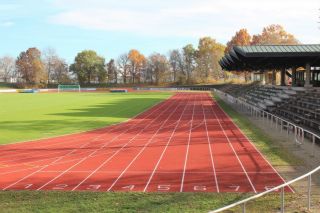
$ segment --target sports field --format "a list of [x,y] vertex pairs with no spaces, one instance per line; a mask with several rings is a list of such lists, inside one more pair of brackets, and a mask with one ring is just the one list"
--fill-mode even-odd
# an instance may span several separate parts
[[[179,93],[126,122],[92,131],[24,143],[2,146],[0,152],[0,170],[2,177],[0,184],[1,189],[6,190],[18,189],[39,190],[52,190],[119,191],[184,192],[251,192],[255,193],[266,190],[285,182],[271,165],[212,98],[209,93]],[[76,121],[69,120],[63,124],[69,126],[94,127],[104,124],[102,118],[109,119],[113,115],[109,124],[127,119],[130,113],[137,114],[134,103],[142,105],[139,111],[162,99],[144,99],[148,94],[130,96],[122,95],[84,94],[77,97],[76,101],[94,104],[92,108],[96,113],[86,113],[91,108],[87,105],[85,110],[80,108],[75,111],[48,113],[48,103],[43,100],[44,105],[33,112],[44,113],[43,108],[47,115],[81,117]],[[64,95],[53,109],[57,109],[68,99],[68,95]],[[42,128],[50,130],[51,121],[44,119]],[[109,101],[106,112],[101,106],[103,97]],[[123,101],[123,105],[112,107],[112,103]],[[80,99],[87,97],[93,98],[96,102],[92,101]],[[41,98],[51,98],[48,94],[43,96],[37,95]],[[161,98],[168,97],[160,93]],[[130,106],[130,97],[134,100]],[[78,128],[67,131],[82,130]],[[85,126],[79,123],[88,122]],[[76,106],[77,102],[69,104]],[[61,123],[57,128],[63,128]],[[70,99],[76,95],[71,94]]]
[[[260,151],[278,165],[285,165],[293,160],[286,153],[275,151],[274,146],[259,130],[252,128],[247,121],[218,100],[219,104],[207,93],[160,93],[140,93],[118,94],[94,93],[30,94],[0,94],[1,102],[1,115],[5,122],[0,122],[6,133],[0,135],[2,144],[93,129],[99,127],[105,127],[98,130],[22,143],[1,146],[1,190],[10,190],[0,193],[1,200],[5,201],[0,206],[12,212],[19,212],[39,210],[57,211],[61,208],[56,203],[65,202],[64,211],[84,211],[105,208],[111,211],[121,211],[125,212],[136,211],[146,212],[167,211],[178,211],[193,212],[194,208],[205,211],[219,206],[248,195],[247,192],[254,193],[284,182],[280,176],[263,156]],[[278,200],[278,195],[267,197],[268,202],[255,205],[255,209],[262,209]],[[92,193],[102,191],[126,191],[126,193]],[[126,122],[108,127],[108,125],[134,118]],[[223,194],[202,192],[230,192]],[[194,192],[189,195],[179,192]],[[78,189],[82,192],[68,192]],[[17,205],[12,200],[16,200],[21,204]],[[250,141],[242,132],[250,136]],[[140,194],[144,191],[153,193]],[[78,205],[79,199],[83,205]]]
[[106,126],[126,120],[167,98],[172,94],[168,93],[132,93],[122,94],[100,93],[71,93],[17,94],[0,94],[0,144],[4,144],[29,140],[56,136],[64,134],[78,132]]

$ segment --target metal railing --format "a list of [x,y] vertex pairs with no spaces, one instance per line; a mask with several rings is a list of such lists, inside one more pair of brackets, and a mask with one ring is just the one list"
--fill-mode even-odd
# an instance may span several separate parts
[[[320,140],[320,136],[315,133],[310,131],[287,120],[279,117],[275,115],[257,107],[251,105],[241,100],[223,92],[216,89],[213,89],[214,92],[219,95],[220,98],[227,102],[231,103],[237,107],[242,111],[245,111],[251,115],[261,119],[265,122],[269,122],[271,126],[274,125],[277,129],[279,126],[281,133],[285,128],[287,131],[287,136],[288,138],[290,133],[294,133],[294,143],[298,145],[303,145],[305,138],[305,134],[310,134],[312,141],[312,151],[311,156],[315,155],[315,147],[316,138]],[[224,211],[240,205],[242,206],[242,212],[245,213],[246,211],[246,203],[253,200],[275,191],[281,190],[281,212],[284,213],[284,189],[294,183],[304,178],[308,178],[307,197],[307,207],[309,211],[311,208],[311,185],[312,175],[320,170],[320,166],[313,170],[295,179],[273,188],[258,194],[245,199],[210,212],[211,213],[216,213]]]

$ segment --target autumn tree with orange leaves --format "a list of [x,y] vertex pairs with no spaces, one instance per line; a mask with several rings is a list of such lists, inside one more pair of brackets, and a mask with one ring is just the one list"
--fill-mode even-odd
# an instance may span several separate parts
[[291,34],[287,32],[286,31],[283,26],[279,25],[271,25],[264,28],[261,34],[255,35],[252,38],[251,44],[254,45],[270,45],[274,44],[283,45],[290,45],[299,44],[299,41]]
[[240,29],[231,39],[228,43],[227,41],[227,46],[225,50],[225,53],[229,52],[232,48],[234,46],[241,46],[250,45],[251,43],[251,37],[247,30],[248,29]]
[[130,66],[130,71],[129,71],[131,75],[132,83],[140,83],[141,81],[142,70],[145,68],[146,63],[146,59],[144,55],[142,54],[137,50],[133,49],[132,51],[131,49],[128,55]]
[[29,84],[34,86],[38,86],[41,84],[46,84],[47,82],[47,75],[45,71],[45,67],[44,64],[41,59],[41,52],[36,48],[30,48],[26,51],[21,52],[17,60],[16,61],[16,67],[17,71],[26,84]]

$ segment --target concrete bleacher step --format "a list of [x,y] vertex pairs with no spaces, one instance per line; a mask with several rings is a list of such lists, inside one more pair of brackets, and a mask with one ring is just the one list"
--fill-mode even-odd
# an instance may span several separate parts
[[273,96],[271,96],[271,99],[272,101],[278,103],[276,102],[280,102],[283,100],[281,98]]
[[265,99],[264,102],[265,105],[268,106],[274,106],[275,104],[273,101]]
[[283,90],[284,93],[290,95],[296,95],[297,93],[297,91],[295,90]]
[[283,93],[279,93],[278,96],[280,99],[288,99],[291,97],[287,94]]

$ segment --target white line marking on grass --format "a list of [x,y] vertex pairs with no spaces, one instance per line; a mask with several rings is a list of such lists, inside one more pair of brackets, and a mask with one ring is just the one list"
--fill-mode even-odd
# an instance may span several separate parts
[[152,136],[148,141],[143,147],[140,151],[132,160],[127,166],[121,173],[118,177],[111,185],[107,190],[108,191],[110,191],[118,181],[124,174],[135,161],[147,147],[152,141],[154,138],[158,133],[164,126],[173,114],[174,114],[181,104],[180,102],[179,104],[177,104],[176,108],[171,112],[167,118],[161,125],[158,129]]
[[[180,123],[182,117],[186,109],[188,104],[186,104],[185,105],[184,110],[182,112],[177,122],[176,121],[176,126],[175,126],[173,131],[170,136],[168,142],[167,142],[165,147],[162,152],[159,159],[152,172],[145,187],[143,191],[145,192],[147,189],[155,173],[155,172],[157,169],[168,147],[172,140],[173,135],[175,134],[176,130]],[[188,101],[186,102],[188,103]]]
[[189,152],[190,143],[192,131],[193,120],[194,116],[195,102],[197,101],[193,100],[194,104],[193,107],[193,111],[192,115],[190,128],[188,141],[186,154],[185,159],[185,161],[183,171],[181,183],[180,192],[183,192],[184,182],[185,175],[187,163],[187,160]]
[[215,106],[212,106],[211,108],[213,113],[215,116],[223,132],[223,133],[225,136],[229,144],[229,145],[233,151],[233,152],[238,160],[241,166],[241,167],[245,174],[251,186],[255,193],[257,193],[257,192],[251,180],[242,163],[233,146],[224,129],[220,121],[220,119],[217,115],[213,107]]
[[214,162],[212,149],[211,144],[211,140],[209,136],[207,124],[205,112],[203,107],[203,103],[202,105],[202,109],[204,117],[206,132],[208,143],[209,149],[211,160],[212,165],[214,174],[214,178],[216,186],[217,191],[218,193],[220,192],[219,187],[219,186],[216,173],[215,164]]

